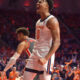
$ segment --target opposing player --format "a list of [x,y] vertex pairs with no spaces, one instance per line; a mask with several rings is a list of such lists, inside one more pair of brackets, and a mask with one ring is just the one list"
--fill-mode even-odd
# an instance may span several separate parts
[[16,52],[14,54],[10,59],[10,60],[6,66],[4,70],[4,72],[5,72],[13,66],[16,62],[16,61],[20,56],[23,51],[25,51],[27,53],[28,57],[31,55],[33,47],[34,47],[35,40],[31,38],[27,37],[29,36],[29,32],[26,28],[22,27],[23,28],[19,28],[16,30],[17,36],[19,41],[21,41],[18,46]]
[[33,79],[37,73],[38,75],[39,73],[40,80],[50,80],[51,78],[51,73],[50,75],[51,71],[51,67],[53,67],[54,63],[55,56],[55,52],[56,52],[60,45],[60,32],[58,20],[52,15],[51,15],[49,11],[52,10],[53,6],[53,1],[51,0],[38,0],[37,5],[37,12],[40,16],[41,18],[37,21],[36,26],[36,39],[37,41],[34,47],[32,55],[30,57],[30,62],[29,60],[26,66],[24,74],[24,80],[33,80]]

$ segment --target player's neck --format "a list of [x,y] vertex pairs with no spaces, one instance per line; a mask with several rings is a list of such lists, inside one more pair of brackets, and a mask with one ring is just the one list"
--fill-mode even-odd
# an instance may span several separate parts
[[24,36],[21,40],[22,41],[26,41],[24,40],[28,39],[28,36]]
[[41,18],[41,20],[43,20],[51,14],[48,12],[44,13],[46,12],[44,12],[40,14]]
[[24,36],[24,40],[26,40],[28,37],[29,36]]

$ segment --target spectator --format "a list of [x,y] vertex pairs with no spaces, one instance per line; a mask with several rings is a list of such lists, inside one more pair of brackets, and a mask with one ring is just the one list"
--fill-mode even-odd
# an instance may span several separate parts
[[9,80],[16,80],[16,76],[17,78],[16,73],[16,67],[13,67],[12,70],[9,75]]

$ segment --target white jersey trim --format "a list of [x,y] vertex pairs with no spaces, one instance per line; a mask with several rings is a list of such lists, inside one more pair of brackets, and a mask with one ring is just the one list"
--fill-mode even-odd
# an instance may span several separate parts
[[[45,26],[47,24],[48,20],[54,17],[55,16],[51,15],[43,21],[41,22],[44,22]],[[36,27],[38,24],[39,22],[40,24],[40,20],[41,20],[40,18],[36,23]]]
[[51,15],[43,22],[45,22],[45,26],[49,20],[55,16]]

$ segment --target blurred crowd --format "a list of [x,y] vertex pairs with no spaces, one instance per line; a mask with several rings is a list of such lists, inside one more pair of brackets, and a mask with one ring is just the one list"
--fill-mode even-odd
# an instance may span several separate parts
[[[20,72],[16,70],[16,67],[13,67],[12,70],[10,71],[10,73],[9,73],[9,77],[7,77],[6,73],[4,72],[4,76],[3,73],[0,71],[0,80],[23,80],[23,76],[22,77]],[[3,77],[2,77],[3,76]]]

